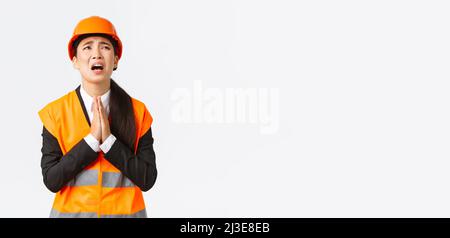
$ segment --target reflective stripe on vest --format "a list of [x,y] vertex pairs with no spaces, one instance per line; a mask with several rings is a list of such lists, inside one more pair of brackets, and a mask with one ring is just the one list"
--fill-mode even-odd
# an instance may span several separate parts
[[97,185],[98,183],[98,170],[94,169],[92,170],[84,170],[77,175],[74,179],[67,183],[67,186],[84,186]]
[[98,217],[97,213],[88,212],[72,213],[63,213],[58,211],[54,209],[52,209],[50,214],[50,218],[96,218]]
[[127,214],[109,215],[102,215],[99,217],[104,218],[147,218],[147,216],[146,209],[144,209],[140,211],[132,214]]
[[[60,212],[54,209],[51,210],[50,218],[98,218],[98,214],[94,212],[88,212],[70,213]],[[117,214],[105,215],[101,215],[100,218],[147,218],[146,208],[142,210],[131,214]]]
[[113,188],[122,187],[134,187],[135,185],[134,183],[121,173],[111,172],[103,172],[102,175],[102,186],[105,187]]
[[[102,172],[102,187],[112,188],[129,187],[133,187],[136,185],[120,172]],[[84,170],[77,175],[74,179],[67,183],[67,186],[90,186],[98,184],[98,170],[94,169],[89,170]]]

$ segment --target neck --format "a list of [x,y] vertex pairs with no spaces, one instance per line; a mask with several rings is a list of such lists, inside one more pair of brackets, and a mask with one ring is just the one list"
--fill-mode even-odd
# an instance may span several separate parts
[[83,79],[82,84],[83,89],[92,97],[97,96],[101,96],[105,94],[110,88],[110,80],[105,80],[104,82],[96,83],[92,83],[88,81]]

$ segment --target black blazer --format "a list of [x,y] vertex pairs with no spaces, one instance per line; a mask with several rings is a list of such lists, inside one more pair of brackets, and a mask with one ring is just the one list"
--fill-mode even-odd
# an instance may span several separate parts
[[[74,178],[86,167],[97,159],[98,155],[85,141],[83,137],[74,147],[63,156],[61,149],[57,140],[44,126],[42,134],[43,139],[41,165],[44,183],[49,190],[55,193],[62,189],[66,184]],[[153,147],[153,140],[151,128],[139,139],[136,155],[117,138],[109,151],[104,156],[108,161],[118,169],[137,186],[143,191],[147,191],[151,189],[156,181],[157,173],[155,158],[155,153]],[[80,93],[80,85],[76,90],[79,99],[83,108],[83,112],[90,126],[90,121]]]

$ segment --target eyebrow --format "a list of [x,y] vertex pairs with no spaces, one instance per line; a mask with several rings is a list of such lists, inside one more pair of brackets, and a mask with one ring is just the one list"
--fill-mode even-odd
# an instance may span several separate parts
[[[111,44],[105,41],[102,41],[98,44],[108,45],[109,46],[113,46]],[[87,44],[92,44],[93,42],[94,41],[89,41],[85,43],[81,46],[89,45]]]

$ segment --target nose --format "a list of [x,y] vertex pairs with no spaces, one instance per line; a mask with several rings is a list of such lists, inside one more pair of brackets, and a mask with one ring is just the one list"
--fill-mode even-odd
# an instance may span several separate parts
[[92,59],[102,59],[101,50],[100,52],[100,47],[96,46],[94,46],[94,50],[92,52]]

